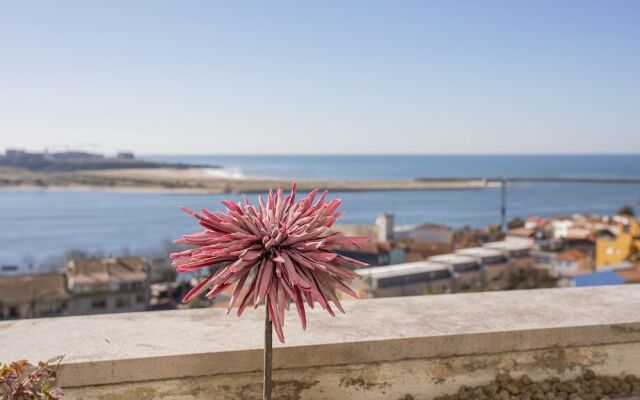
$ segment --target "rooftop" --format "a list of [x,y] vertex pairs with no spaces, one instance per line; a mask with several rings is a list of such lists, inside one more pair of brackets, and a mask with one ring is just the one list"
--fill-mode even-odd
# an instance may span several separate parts
[[475,263],[475,258],[465,255],[463,255],[452,253],[448,254],[444,254],[435,256],[428,257],[428,261],[439,263],[452,264]]
[[584,259],[588,256],[587,255],[580,251],[576,249],[568,249],[560,252],[556,254],[555,258],[559,260],[568,261],[579,261]]
[[635,268],[640,267],[640,264],[636,265],[630,261],[624,261],[622,262],[613,264],[609,264],[604,266],[598,267],[599,272],[600,271],[613,271],[632,270]]
[[501,241],[486,243],[482,247],[501,250],[508,251],[529,250],[533,248],[533,244],[527,240],[505,240]]
[[414,262],[378,267],[375,267],[358,269],[356,272],[364,277],[369,277],[382,278],[415,273],[448,270],[448,268],[442,264],[426,261],[420,261]]
[[357,246],[353,245],[354,246],[344,247],[338,249],[342,251],[347,251],[361,253],[375,254],[379,254],[382,252],[388,252],[392,250],[391,243],[371,240],[367,242]]
[[20,275],[10,276],[0,276],[0,292],[2,295],[0,299],[0,304],[25,303],[38,299],[41,300],[66,299],[69,295],[66,290],[65,276],[60,273],[45,273],[41,274]]
[[348,236],[365,236],[374,237],[376,230],[375,225],[371,224],[334,224],[329,230],[329,232],[341,232]]
[[486,247],[474,247],[472,248],[468,248],[456,250],[457,254],[465,255],[475,257],[488,257],[501,256],[503,253],[499,250]]
[[516,228],[515,228],[508,230],[507,235],[521,237],[532,237],[535,235],[536,231],[534,228],[520,227]]
[[621,285],[625,283],[625,279],[620,275],[616,272],[612,271],[606,271],[602,272],[597,272],[593,273],[576,275],[574,278],[575,286],[579,287],[584,286],[591,286],[614,285]]
[[453,231],[453,228],[450,227],[445,225],[433,223],[425,223],[412,228],[415,230],[434,230],[449,231]]
[[121,257],[115,258],[96,259],[74,259],[69,261],[67,269],[69,273],[71,281],[75,284],[105,283],[110,282],[118,283],[144,281],[147,277],[147,264],[143,257]]
[[640,262],[637,262],[629,268],[619,269],[615,271],[624,279],[626,283],[640,283]]

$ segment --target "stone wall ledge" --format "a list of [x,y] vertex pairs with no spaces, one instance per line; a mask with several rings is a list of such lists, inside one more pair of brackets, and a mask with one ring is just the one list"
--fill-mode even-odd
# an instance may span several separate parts
[[[288,315],[285,326],[286,344],[275,343],[274,368],[285,369],[353,365],[486,354],[497,354],[544,349],[582,347],[640,342],[640,285],[552,289],[406,297],[344,302],[346,314],[332,318],[318,308],[309,313],[307,333],[300,329],[294,305]],[[37,319],[0,322],[0,362],[20,359],[41,360],[65,354],[59,382],[64,387],[79,387],[260,371],[262,364],[263,309],[247,310],[241,318],[225,316],[223,310],[203,309]]]

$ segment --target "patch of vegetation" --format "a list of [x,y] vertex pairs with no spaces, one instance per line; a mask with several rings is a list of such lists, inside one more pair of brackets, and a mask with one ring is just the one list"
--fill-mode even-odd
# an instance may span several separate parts
[[57,375],[56,374],[57,367],[62,359],[62,357],[58,357],[46,362],[39,362],[38,365],[34,365],[25,360],[22,360],[5,364],[0,364],[0,400],[53,400],[62,398],[64,395],[63,390],[56,386]]
[[633,208],[632,207],[628,205],[625,205],[618,210],[618,215],[625,216],[631,216],[631,217],[635,216],[635,212]]
[[538,288],[552,288],[557,286],[557,280],[550,276],[547,271],[538,269],[522,269],[514,272],[509,275],[505,290],[537,289]]

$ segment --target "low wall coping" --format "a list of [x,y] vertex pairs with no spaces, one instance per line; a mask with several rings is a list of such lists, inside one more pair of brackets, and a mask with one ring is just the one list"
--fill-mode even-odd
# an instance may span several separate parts
[[[294,305],[287,316],[285,327],[286,344],[280,344],[274,336],[274,368],[294,368],[365,363],[526,350],[557,347],[582,346],[640,341],[640,285],[491,292],[445,295],[435,295],[344,301],[345,314],[332,318],[318,307],[308,314],[308,332],[301,331]],[[35,319],[0,322],[0,363],[24,358],[35,361],[65,354],[59,384],[68,387],[256,371],[262,368],[263,324],[264,312],[262,308],[248,311],[240,318],[224,315],[224,310],[210,309],[162,311]]]

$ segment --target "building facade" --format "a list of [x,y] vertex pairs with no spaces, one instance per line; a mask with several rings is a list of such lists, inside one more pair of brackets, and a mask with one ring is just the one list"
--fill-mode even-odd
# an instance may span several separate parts
[[612,264],[616,264],[628,260],[633,256],[640,252],[640,224],[636,218],[628,216],[615,217],[617,218],[615,237],[599,236],[596,242],[596,267],[601,268]]
[[423,224],[416,227],[409,228],[396,231],[396,238],[406,240],[425,243],[445,245],[451,245],[453,241],[454,230],[447,226],[436,224]]
[[443,255],[433,256],[428,258],[428,261],[441,264],[448,267],[454,275],[456,284],[455,292],[465,292],[483,289],[483,274],[481,265],[472,257],[456,254],[445,254]]
[[534,264],[534,260],[532,256],[532,251],[534,247],[534,243],[527,240],[506,240],[486,243],[481,247],[498,250],[507,257],[512,269],[519,269],[524,270],[533,268]]
[[482,269],[483,287],[489,290],[499,290],[503,289],[507,286],[511,267],[506,256],[499,250],[481,247],[475,247],[457,250],[456,254],[472,257],[481,265]]
[[8,276],[0,276],[0,320],[5,319],[32,318],[68,315],[69,311],[70,294],[67,292],[65,275],[60,273],[36,274]]
[[121,257],[119,258],[91,259],[70,260],[67,264],[67,288],[72,296],[69,306],[69,313],[74,315],[142,311],[146,310],[149,304],[149,267],[142,257]]
[[441,264],[424,261],[385,266],[359,269],[358,272],[364,279],[355,282],[355,290],[361,298],[376,297],[388,297],[450,293],[455,290],[455,283],[454,276],[450,268]]

